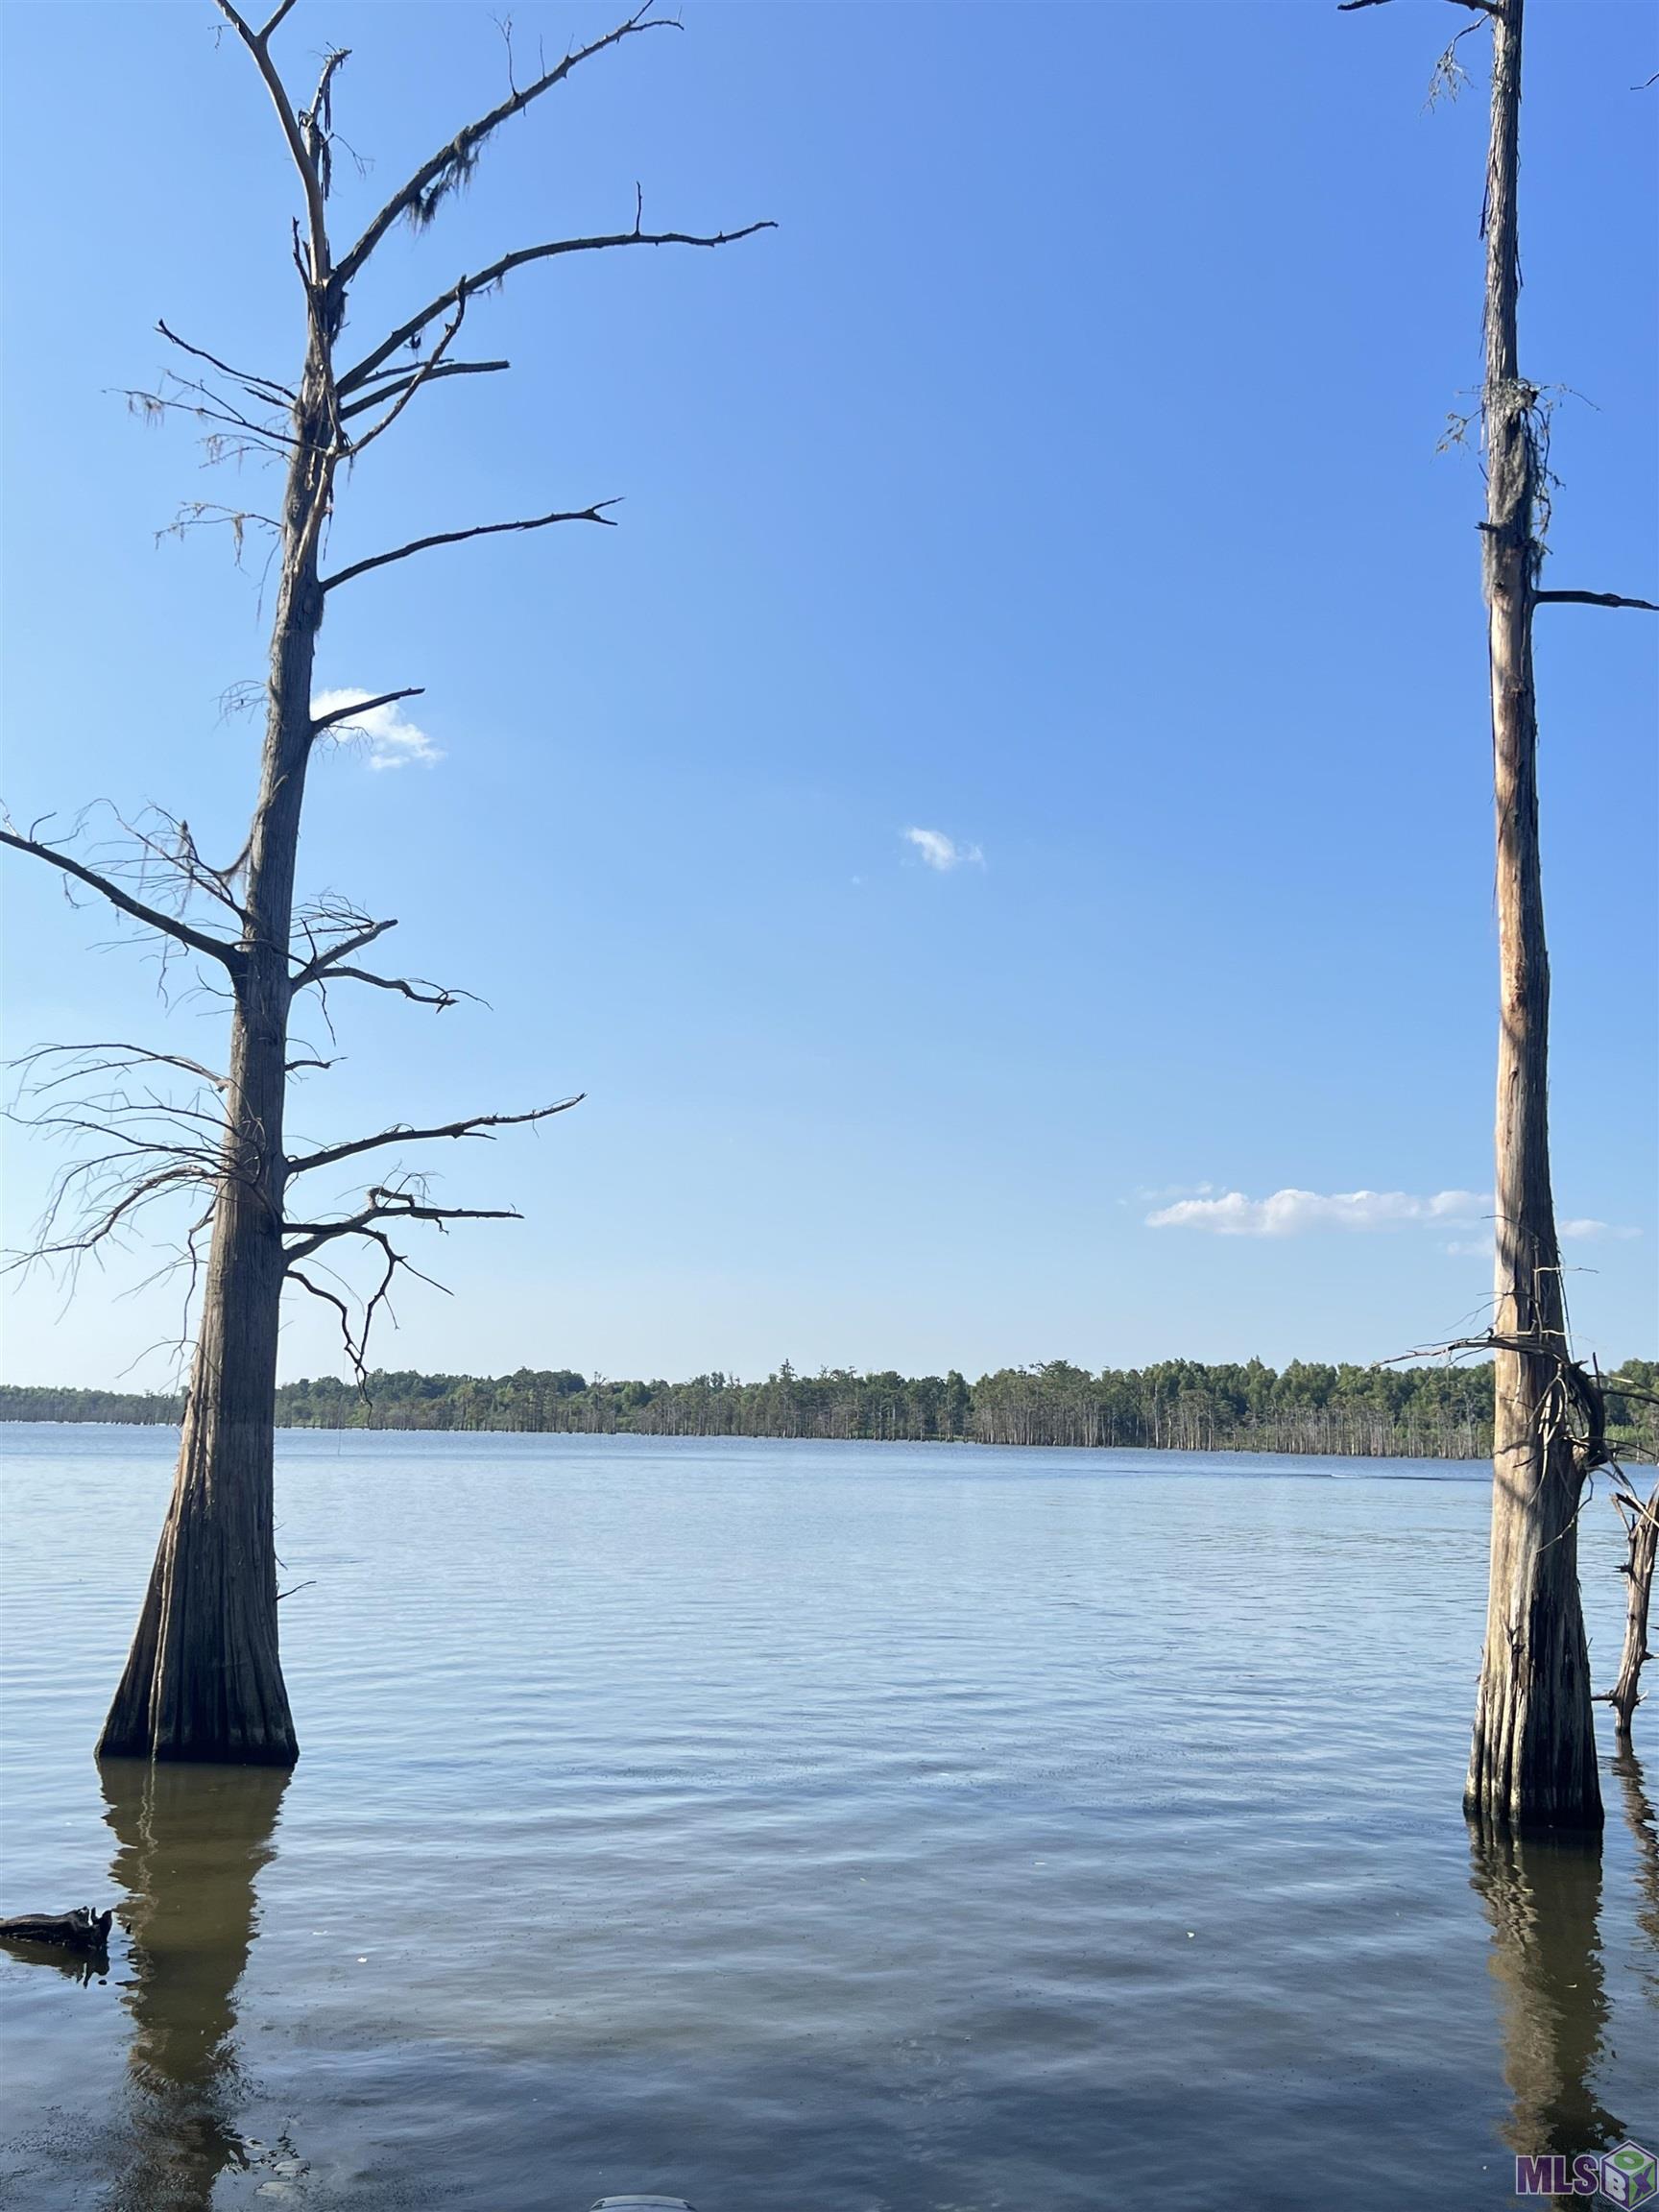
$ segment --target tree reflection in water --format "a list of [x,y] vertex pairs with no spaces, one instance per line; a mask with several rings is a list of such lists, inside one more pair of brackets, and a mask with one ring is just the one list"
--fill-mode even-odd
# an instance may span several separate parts
[[1622,2141],[1626,2129],[1599,2098],[1595,2079],[1602,2064],[1609,2009],[1600,1946],[1601,1861],[1599,1843],[1507,1834],[1470,1823],[1473,1886],[1483,1901],[1492,1930],[1491,1970],[1498,1985],[1504,2072],[1513,2104],[1502,2138],[1516,2154],[1575,2153],[1610,2148]]
[[[111,2203],[116,2212],[208,2212],[219,2175],[268,2161],[278,2174],[300,2162],[264,2156],[236,2128],[246,2096],[236,2038],[236,1991],[257,1931],[256,1879],[271,1861],[287,1773],[280,1770],[106,1761],[100,1769],[116,1848],[110,1873],[129,1902],[118,1910],[131,1938],[124,2000],[132,2019],[127,2142]],[[1502,2138],[1518,2155],[1610,2149],[1628,2129],[1598,2096],[1609,2011],[1600,1947],[1601,1860],[1598,1846],[1486,1832],[1471,1824],[1472,1880],[1492,1926],[1490,1965],[1500,1997],[1504,2070],[1512,2105]],[[1638,1923],[1657,1963],[1649,1985],[1659,1997],[1659,1825],[1634,1753],[1623,1749],[1612,1765],[1637,1851]]]
[[1620,1783],[1623,1811],[1636,1846],[1636,1873],[1639,1897],[1635,1919],[1653,1957],[1643,1960],[1644,1978],[1650,1996],[1659,2004],[1659,1818],[1646,1791],[1642,1766],[1628,1743],[1623,1743],[1612,1760],[1612,1771]]
[[282,1769],[108,1760],[99,1766],[109,1825],[117,1841],[110,1874],[129,1901],[117,1910],[131,1939],[124,2001],[133,2020],[129,2061],[130,2147],[113,2200],[122,2212],[206,2212],[219,2173],[249,2164],[249,2153],[233,2124],[243,2101],[237,2045],[235,1992],[257,1930],[255,1878],[275,1855],[274,1834],[289,1774]]

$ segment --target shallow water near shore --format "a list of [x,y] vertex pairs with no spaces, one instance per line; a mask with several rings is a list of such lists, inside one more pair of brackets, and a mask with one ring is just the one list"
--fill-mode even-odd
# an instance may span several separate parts
[[[117,1907],[106,1981],[0,1953],[0,2201],[22,2212],[274,2206],[580,2212],[601,2195],[661,2190],[712,2212],[1093,2212],[1096,2206],[1496,2206],[1512,2202],[1513,2154],[1659,2143],[1659,1708],[1636,1717],[1652,1769],[1606,1760],[1603,1848],[1477,1849],[1457,1810],[1484,1602],[1487,1488],[1480,1469],[1435,1463],[738,1441],[288,1432],[277,1444],[285,1665],[303,1753],[295,1773],[94,1766],[89,1751],[124,1655],[171,1480],[171,1431],[4,1428],[4,1911]],[[1611,1678],[1623,1605],[1613,1516],[1593,1506],[1583,1551],[1597,1679]]]

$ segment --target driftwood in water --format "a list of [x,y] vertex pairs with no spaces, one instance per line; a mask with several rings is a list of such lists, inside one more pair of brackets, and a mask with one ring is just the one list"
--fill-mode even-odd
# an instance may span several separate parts
[[27,1914],[0,1919],[0,1940],[52,1944],[85,1953],[105,1951],[113,1915],[109,1910],[98,1914],[89,1908],[82,1908],[63,1914]]

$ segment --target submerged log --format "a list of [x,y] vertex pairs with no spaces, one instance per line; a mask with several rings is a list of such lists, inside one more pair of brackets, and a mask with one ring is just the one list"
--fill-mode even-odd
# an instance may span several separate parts
[[80,1952],[100,1952],[107,1948],[113,1911],[95,1912],[89,1908],[81,1908],[63,1914],[26,1914],[0,1919],[0,1941],[15,1941],[60,1945]]

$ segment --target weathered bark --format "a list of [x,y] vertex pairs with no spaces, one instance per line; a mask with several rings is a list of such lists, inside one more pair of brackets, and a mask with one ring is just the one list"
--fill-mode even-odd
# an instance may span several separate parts
[[1487,1821],[1589,1828],[1601,1826],[1587,1647],[1579,1602],[1575,1521],[1585,1470],[1569,1432],[1565,1372],[1570,1358],[1551,1190],[1548,1133],[1549,976],[1541,881],[1531,627],[1539,551],[1534,528],[1537,481],[1536,394],[1518,371],[1518,146],[1524,0],[1503,0],[1493,13],[1492,121],[1487,186],[1484,431],[1488,484],[1483,569],[1488,614],[1497,838],[1500,1012],[1496,1121],[1495,1441],[1488,1618],[1465,1801],[1468,1812]]
[[283,1118],[287,1074],[291,937],[300,827],[313,727],[311,702],[315,648],[324,610],[318,552],[334,482],[336,408],[330,352],[339,323],[338,297],[325,274],[314,287],[309,356],[293,416],[260,786],[249,850],[245,924],[233,968],[229,1079],[225,1096],[226,1129],[204,1300],[174,1490],[134,1640],[96,1752],[101,1758],[147,1757],[292,1767],[299,1749],[279,1660],[274,1518],[274,1403],[285,1264]]
[[1659,1552],[1659,1490],[1658,1486],[1646,1501],[1617,1493],[1614,1499],[1626,1527],[1626,1557],[1622,1570],[1627,1581],[1626,1621],[1619,1673],[1613,1689],[1603,1695],[1615,1714],[1616,1735],[1626,1743],[1630,1737],[1633,1713],[1641,1700],[1640,1676],[1644,1663],[1654,1656],[1647,1647],[1652,1584]]

